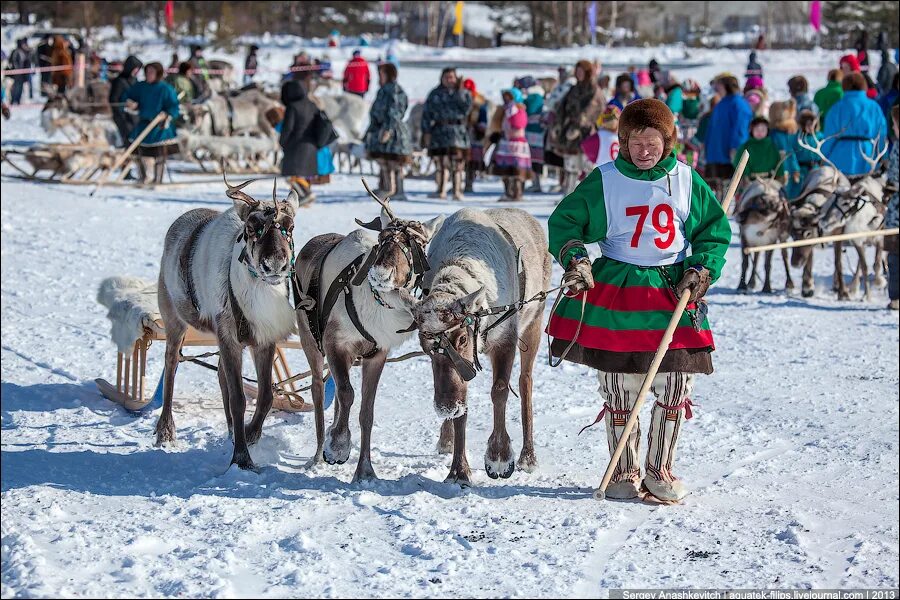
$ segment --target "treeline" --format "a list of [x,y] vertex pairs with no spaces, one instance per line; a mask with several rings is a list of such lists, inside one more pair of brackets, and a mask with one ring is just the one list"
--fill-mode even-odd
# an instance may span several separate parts
[[[307,37],[325,37],[334,29],[345,35],[389,33],[423,45],[442,46],[451,39],[455,1],[390,1],[390,19],[386,25],[382,1],[325,2],[312,0],[271,2],[230,1],[212,2],[175,1],[173,37],[201,36],[226,46],[240,34],[291,34]],[[633,43],[656,43],[684,39],[685,21],[692,33],[710,33],[710,14],[724,9],[720,2],[639,2],[605,1],[596,3],[596,42],[606,43],[617,29],[635,32]],[[537,1],[466,2],[468,6],[481,3],[494,9],[495,28],[540,47],[558,47],[591,42],[590,1]],[[129,23],[153,24],[161,33],[165,32],[165,0],[107,1],[79,1],[1,0],[0,7],[6,18],[16,14],[20,23],[50,21],[54,26],[92,29],[99,26],[116,26],[121,34]],[[900,44],[900,4],[896,1],[831,1],[823,2],[823,23],[827,29],[819,41],[824,47],[841,48],[852,46],[860,31],[884,32],[891,47]],[[759,14],[756,23],[769,32],[769,43],[793,46],[805,43],[797,32],[808,26],[808,2],[782,1],[757,2]],[[480,46],[492,44],[492,36],[481,27],[482,37],[466,32],[465,45]],[[652,16],[664,15],[673,28],[650,25]],[[689,42],[701,36],[691,35]]]

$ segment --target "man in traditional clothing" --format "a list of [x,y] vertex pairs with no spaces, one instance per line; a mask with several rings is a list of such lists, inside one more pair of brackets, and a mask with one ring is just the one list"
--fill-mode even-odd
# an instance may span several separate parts
[[[549,333],[557,338],[550,347],[554,355],[598,369],[603,410],[610,452],[614,450],[667,325],[683,290],[691,290],[690,301],[650,390],[656,400],[651,417],[645,475],[641,474],[639,458],[639,427],[633,428],[606,492],[609,498],[630,499],[645,491],[664,501],[679,501],[688,491],[673,472],[674,452],[683,417],[690,418],[690,397],[696,373],[712,373],[713,338],[705,314],[704,294],[721,273],[731,237],[730,224],[711,190],[692,168],[676,160],[673,149],[676,138],[675,116],[662,101],[647,98],[629,104],[621,114],[618,132],[620,149],[617,159],[593,170],[558,206],[549,219],[549,252],[566,268],[567,294],[551,317]],[[591,264],[584,244],[598,242],[603,256]],[[587,294],[583,318],[581,294]]]

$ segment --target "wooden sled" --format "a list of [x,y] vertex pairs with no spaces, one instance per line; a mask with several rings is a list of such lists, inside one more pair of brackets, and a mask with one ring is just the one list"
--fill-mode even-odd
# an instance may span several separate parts
[[[131,354],[117,353],[116,385],[100,378],[94,380],[102,396],[122,406],[128,411],[138,413],[162,407],[162,398],[163,376],[161,375],[155,392],[151,397],[145,396],[147,350],[154,341],[166,342],[164,334],[145,329],[144,337],[136,341]],[[288,381],[282,388],[285,393],[276,393],[273,400],[273,408],[289,412],[307,412],[312,410],[312,404],[304,401],[298,393],[294,381]],[[301,349],[301,342],[288,340],[277,344],[273,370],[274,381],[279,382],[289,378],[290,373],[284,348]],[[217,347],[218,343],[213,335],[189,327],[182,346],[196,346]],[[244,383],[244,392],[248,398],[256,399],[258,394],[257,387],[249,383]]]

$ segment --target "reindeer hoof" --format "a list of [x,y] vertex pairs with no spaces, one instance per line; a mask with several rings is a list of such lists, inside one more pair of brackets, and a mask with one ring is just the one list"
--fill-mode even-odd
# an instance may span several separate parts
[[248,445],[253,445],[257,443],[261,437],[262,430],[261,428],[247,427],[245,430],[245,437]]
[[516,468],[527,473],[532,473],[537,469],[538,463],[533,451],[527,452],[523,450],[516,464]]
[[771,286],[764,286],[761,291],[764,294],[772,294],[773,292]]
[[453,453],[453,444],[452,440],[447,442],[443,442],[439,441],[437,447],[437,451],[439,455],[445,455]]
[[457,484],[462,488],[467,488],[471,486],[470,473],[466,470],[451,470],[444,482],[445,483]]
[[349,458],[350,452],[350,436],[349,431],[342,434],[334,434],[332,429],[329,429],[326,436],[323,452],[325,462],[331,465],[346,463]]
[[841,301],[849,301],[850,299],[850,295],[847,291],[843,291],[838,293],[838,300]]
[[176,438],[175,431],[175,427],[172,421],[164,422],[161,420],[157,422],[155,430],[156,439],[155,446],[165,446],[174,443]]
[[358,466],[352,480],[353,483],[367,482],[370,481],[377,480],[378,478],[370,464],[365,466]]
[[248,451],[244,451],[240,452],[235,449],[231,462],[232,465],[237,465],[241,470],[258,471],[258,469],[252,460]]
[[814,296],[814,290],[810,289],[803,289],[801,293],[803,298],[810,298]]

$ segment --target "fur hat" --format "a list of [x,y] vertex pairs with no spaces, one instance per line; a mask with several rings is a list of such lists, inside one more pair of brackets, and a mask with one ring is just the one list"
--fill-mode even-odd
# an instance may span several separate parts
[[797,75],[792,77],[787,81],[790,94],[794,95],[808,92],[808,80],[802,75]]
[[769,108],[769,118],[772,128],[780,130],[792,134],[796,133],[798,126],[796,120],[796,105],[795,100],[791,99],[786,101],[772,103]]
[[674,113],[660,100],[649,98],[635,101],[626,106],[619,119],[618,136],[620,144],[620,153],[626,160],[631,161],[628,149],[628,138],[632,132],[640,132],[648,128],[654,128],[662,134],[664,143],[663,157],[667,157],[673,150],[677,135]]
[[818,126],[818,117],[812,110],[802,110],[797,119],[798,125],[801,131],[805,131]]
[[585,80],[588,81],[592,80],[594,75],[594,66],[592,62],[583,59],[578,61],[575,66],[575,70],[581,67],[584,72],[586,76]]

